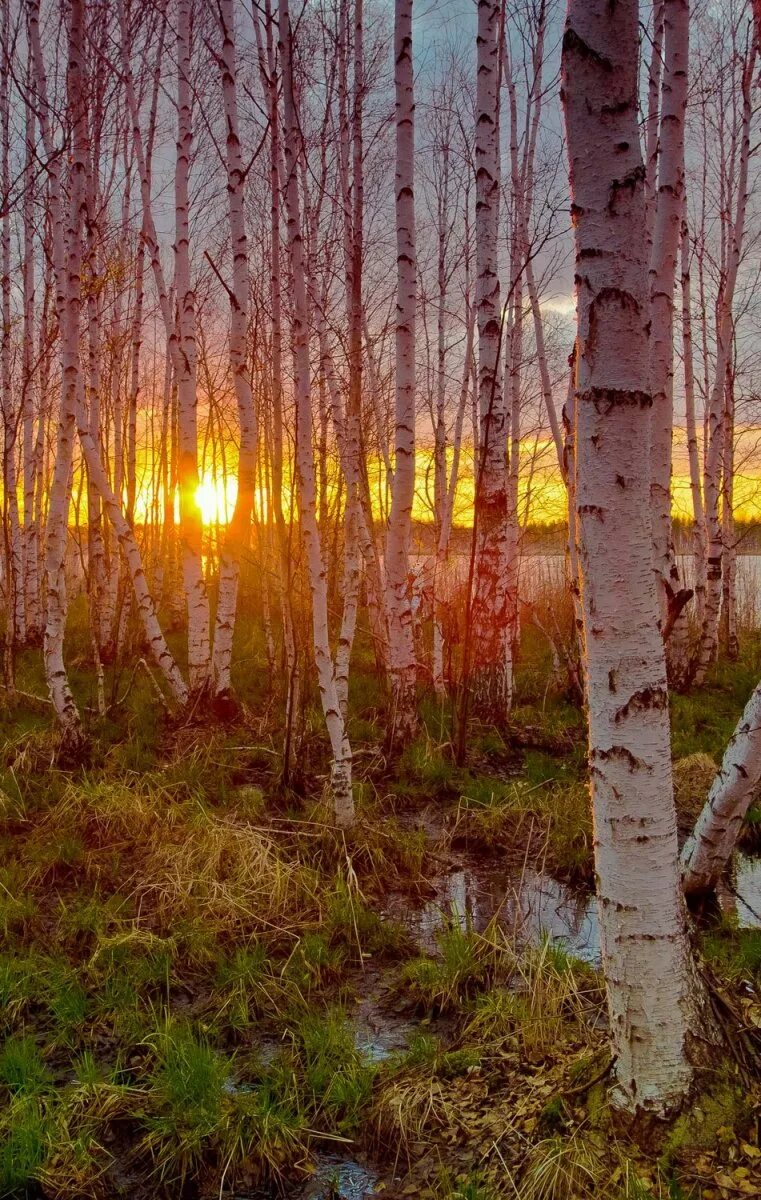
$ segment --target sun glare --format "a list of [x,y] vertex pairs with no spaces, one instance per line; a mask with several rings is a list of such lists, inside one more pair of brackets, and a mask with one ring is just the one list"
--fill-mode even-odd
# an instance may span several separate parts
[[237,495],[237,479],[229,474],[226,479],[215,478],[212,474],[204,475],[196,492],[196,500],[201,511],[202,520],[205,525],[227,524],[231,518],[234,508]]

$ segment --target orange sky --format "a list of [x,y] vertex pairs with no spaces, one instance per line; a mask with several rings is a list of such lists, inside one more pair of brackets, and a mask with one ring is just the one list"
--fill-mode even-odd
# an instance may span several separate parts
[[[566,515],[565,489],[558,471],[553,444],[548,435],[521,443],[522,468],[520,494],[524,517],[527,497],[529,498],[531,522],[537,525],[563,523]],[[743,521],[761,520],[761,428],[738,429],[736,436],[735,515]],[[225,522],[232,513],[237,491],[237,481],[232,473],[224,481],[208,469],[203,473],[198,495],[205,523]],[[677,428],[674,432],[673,512],[688,520],[692,514],[685,430]],[[472,450],[467,446],[461,454],[460,475],[454,512],[454,525],[468,527],[471,523],[474,488]],[[416,495],[413,517],[417,522],[431,521],[432,459],[430,449],[419,447],[417,452]],[[139,489],[137,508],[138,520],[146,516],[151,490],[150,473],[146,468],[143,473],[144,483]],[[383,467],[379,462],[370,462],[371,487],[379,496],[383,486]]]

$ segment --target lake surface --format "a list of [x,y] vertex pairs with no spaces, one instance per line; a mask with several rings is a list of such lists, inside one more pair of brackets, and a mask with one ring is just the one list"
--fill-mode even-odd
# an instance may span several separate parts
[[[519,591],[521,599],[529,603],[535,603],[544,597],[570,588],[565,554],[528,554],[522,556],[519,571]],[[761,555],[737,555],[737,599],[738,619],[742,628],[761,628]],[[463,553],[452,553],[442,573],[443,588],[455,590],[466,585],[468,576],[469,556]],[[433,572],[433,558],[423,555],[412,555],[412,564],[421,582],[429,583]],[[694,579],[694,561],[692,556],[676,556],[680,572],[687,585],[691,586]]]

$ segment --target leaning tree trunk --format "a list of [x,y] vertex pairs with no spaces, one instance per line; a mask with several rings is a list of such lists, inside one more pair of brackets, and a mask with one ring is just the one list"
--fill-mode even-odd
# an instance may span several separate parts
[[604,969],[615,1063],[615,1102],[624,1109],[663,1112],[683,1100],[694,1074],[693,1056],[702,1021],[699,986],[691,958],[679,878],[676,824],[672,787],[667,682],[652,561],[648,452],[651,399],[648,383],[648,301],[643,174],[637,115],[638,0],[571,0],[563,45],[563,99],[569,151],[576,252],[578,320],[577,397],[577,512],[580,542],[592,794]]
[[414,193],[414,101],[412,45],[412,0],[396,0],[394,44],[396,100],[396,224],[397,270],[395,427],[395,457],[391,508],[386,546],[386,570],[389,620],[389,661],[392,689],[392,703],[388,739],[391,749],[399,748],[414,734],[416,723],[415,687],[416,669],[413,622],[409,588],[409,550],[415,483],[415,361],[416,259]]
[[692,834],[682,849],[683,886],[687,894],[705,893],[714,890],[728,868],[742,823],[761,781],[761,683],[759,683],[750,698],[727,747],[720,767]]

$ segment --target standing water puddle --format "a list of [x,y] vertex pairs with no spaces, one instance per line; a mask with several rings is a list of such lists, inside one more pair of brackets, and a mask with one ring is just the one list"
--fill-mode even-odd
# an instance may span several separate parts
[[[399,895],[391,897],[385,912],[407,926],[422,952],[436,954],[437,934],[450,921],[464,930],[469,927],[481,933],[493,919],[521,945],[535,944],[544,935],[561,945],[569,954],[594,966],[601,964],[601,950],[597,898],[587,892],[576,890],[541,872],[527,871],[520,876],[510,875],[494,864],[463,860],[448,873],[432,880],[437,895],[422,907]],[[751,858],[737,854],[734,871],[735,908],[740,927],[761,928],[761,857]]]
[[364,1197],[374,1195],[378,1176],[367,1168],[353,1160],[346,1160],[326,1155],[318,1160],[317,1169],[298,1194],[299,1200],[364,1200]]
[[470,927],[481,933],[493,918],[521,944],[535,943],[544,935],[561,944],[572,955],[594,965],[599,963],[601,955],[596,897],[573,889],[542,873],[527,870],[522,876],[510,875],[492,864],[463,861],[449,873],[432,881],[436,891],[435,898],[422,906],[415,907],[407,897],[393,896],[386,910],[388,915],[404,923],[423,952],[435,954],[437,947],[436,935],[447,922],[453,922],[463,929]]
[[284,1196],[292,1200],[362,1200],[376,1194],[375,1188],[379,1178],[378,1174],[354,1160],[342,1158],[336,1155],[317,1155],[315,1169],[307,1181],[287,1188],[285,1193],[275,1185],[270,1188],[261,1188],[249,1193],[236,1193],[234,1200],[283,1200]]

